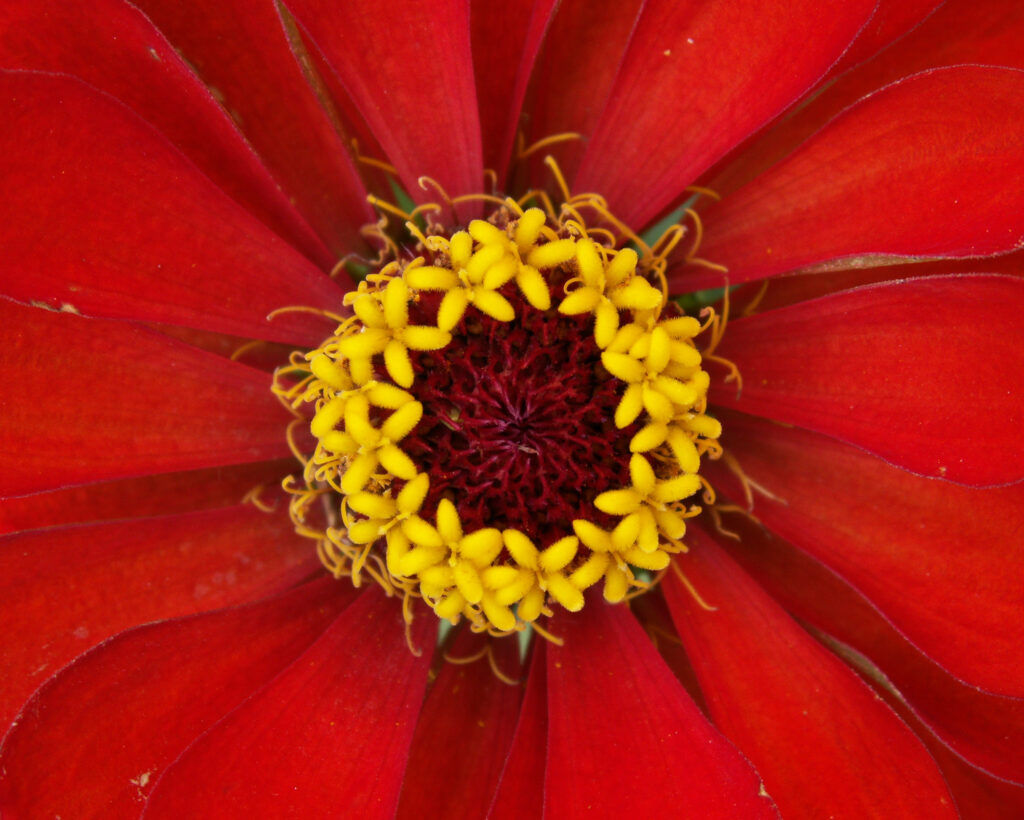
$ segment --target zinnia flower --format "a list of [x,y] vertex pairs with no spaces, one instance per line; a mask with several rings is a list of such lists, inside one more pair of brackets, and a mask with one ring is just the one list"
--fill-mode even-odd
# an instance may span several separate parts
[[3,747],[0,751],[0,809],[5,817],[926,817],[1024,816],[1023,586],[1024,192],[1024,11],[1006,0],[918,0],[417,2],[8,0],[0,10],[2,413],[0,444]]

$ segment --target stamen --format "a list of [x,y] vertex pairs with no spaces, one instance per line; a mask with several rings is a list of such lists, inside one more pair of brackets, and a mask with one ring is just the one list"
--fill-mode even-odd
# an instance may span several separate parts
[[377,168],[393,176],[397,177],[397,169],[392,165],[386,162],[361,153],[358,139],[352,138],[350,141],[352,152],[357,162],[368,166]]
[[267,484],[261,483],[248,491],[243,497],[241,503],[245,504],[248,503],[252,505],[262,512],[269,514],[275,512],[277,508],[277,503],[269,504],[265,502],[260,498],[260,494],[267,489]]
[[674,573],[687,589],[691,596],[701,608],[707,611],[717,611],[718,607],[708,604],[700,595],[692,583],[691,583],[677,563],[673,563],[672,568]]
[[270,321],[274,320],[277,316],[293,312],[310,313],[339,323],[346,320],[337,314],[320,308],[309,306],[285,306],[274,310],[267,314],[266,319]]
[[520,149],[517,153],[517,159],[522,160],[550,146],[573,140],[582,140],[583,136],[576,132],[563,132],[540,139],[525,149]]
[[554,157],[547,155],[542,162],[550,169],[556,181],[564,202],[570,202],[572,198],[568,185]]

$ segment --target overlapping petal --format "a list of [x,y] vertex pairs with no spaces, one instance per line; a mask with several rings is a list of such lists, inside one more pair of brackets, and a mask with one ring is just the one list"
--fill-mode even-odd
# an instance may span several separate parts
[[422,651],[416,657],[405,644],[400,605],[373,586],[347,607],[321,637],[283,672],[197,739],[157,781],[146,808],[146,818],[176,818],[202,815],[214,804],[220,817],[248,818],[267,814],[297,818],[330,814],[324,808],[344,806],[347,812],[362,818],[391,818],[395,813],[404,769],[426,682],[432,644],[428,620],[422,617],[412,624],[411,639]]
[[0,537],[0,593],[3,597],[2,624],[5,640],[1,650],[5,673],[0,682],[0,710],[8,720],[23,700],[42,682],[77,655],[123,629],[160,618],[170,618],[237,604],[286,588],[315,572],[317,563],[293,533],[286,518],[260,512],[250,505],[194,513],[33,531]]
[[342,292],[325,274],[226,194],[164,138],[123,105],[72,78],[31,72],[4,72],[0,74],[0,93],[6,101],[0,143],[4,161],[0,168],[0,244],[4,249],[1,295],[90,315],[174,323],[244,336],[313,344],[331,326],[292,314],[268,321],[270,311],[295,304],[336,309]]
[[520,112],[534,64],[558,3],[554,0],[505,2],[496,3],[479,0],[470,6],[473,61],[485,167],[494,169],[498,180],[504,180],[513,152],[514,141],[519,128]]
[[937,766],[918,739],[847,666],[808,635],[704,534],[691,531],[692,550],[679,565],[710,610],[696,600],[674,576],[666,579],[666,596],[680,635],[691,656],[715,723],[755,764],[783,817],[842,816],[957,817],[953,803]]
[[282,459],[273,461],[136,477],[74,486],[3,499],[0,509],[0,534],[71,524],[179,513],[229,506],[240,502],[254,490],[262,491],[266,503],[279,504],[272,490],[292,468],[292,461]]
[[125,323],[84,319],[75,315],[22,306],[0,298],[0,319],[8,335],[0,371],[3,375],[5,424],[0,428],[0,495],[17,495],[107,479],[250,462],[288,455],[281,432],[289,417],[268,391],[269,377],[262,372]]
[[333,118],[289,16],[278,4],[264,0],[227,0],[213,4],[172,0],[139,0],[137,4],[175,43],[203,81],[216,92],[284,191],[337,257],[363,248],[359,228],[371,218],[366,193],[337,118]]
[[[852,106],[769,171],[707,210],[701,255],[727,268],[730,285],[803,267],[818,266],[825,270],[887,263],[894,257],[925,258],[984,256],[1007,252],[1024,245],[1024,192],[1004,182],[1024,173],[1024,137],[1019,126],[1024,117],[1024,71],[963,65],[926,72],[891,85]],[[716,271],[678,272],[673,284],[693,288],[721,285],[726,278]]]
[[[446,656],[453,660],[442,667],[423,705],[413,738],[412,751],[403,779],[402,793],[396,817],[418,820],[426,807],[444,818],[473,820],[486,814],[503,768],[516,727],[522,691],[515,683],[519,670],[518,647],[507,640],[489,644],[488,639],[465,631],[455,640]],[[492,669],[491,663],[509,680],[501,680]]]
[[547,688],[545,644],[539,643],[534,646],[528,676],[515,730],[499,783],[496,787],[488,816],[492,820],[520,820],[524,817],[542,816],[544,796],[544,776],[546,765],[548,727],[547,722]]
[[[122,102],[157,128],[222,189],[318,264],[330,266],[331,254],[285,197],[228,114],[161,32],[134,6],[122,0],[100,0],[86,5],[68,0],[56,0],[45,4],[16,0],[0,9],[0,67],[14,69],[30,69],[71,74]],[[250,3],[241,19],[251,19],[255,4]],[[249,95],[250,100],[263,99],[262,95]]]
[[669,205],[712,164],[795,101],[822,76],[870,17],[875,0],[815,2],[804,0],[773,5],[770,24],[766,25],[762,4],[754,2],[704,3],[655,0],[644,4],[642,15],[630,40],[598,124],[589,141],[575,183],[576,189],[600,191],[625,223],[640,227]]
[[422,175],[437,180],[451,196],[478,192],[483,181],[483,161],[470,40],[469,3],[456,0],[443,0],[426,5],[415,0],[358,0],[346,3],[344,16],[336,13],[335,5],[324,0],[289,0],[286,4],[330,64],[414,198],[435,201],[437,193],[423,190],[417,182]]
[[119,634],[71,664],[36,693],[5,740],[0,757],[0,804],[21,816],[105,817],[137,815],[161,773],[195,738],[294,661],[315,640],[356,594],[354,589],[323,579],[270,599],[242,607],[151,624]]
[[840,72],[872,56],[879,51],[891,46],[909,31],[918,25],[943,4],[942,0],[880,0],[871,18],[833,69],[832,73]]
[[[1024,6],[1002,0],[947,0],[904,37],[891,44],[875,57],[836,78],[824,93],[814,95],[758,137],[735,157],[730,157],[707,184],[717,192],[726,196],[782,159],[839,113],[862,98],[892,83],[926,70],[946,66],[973,64],[1024,68],[1024,54],[1019,47],[1024,31]],[[926,3],[889,2],[885,4],[889,13],[876,16],[840,62],[846,68],[869,50],[868,45],[892,26],[905,24],[910,16],[936,4],[930,1]]]
[[774,496],[755,500],[755,515],[770,529],[827,565],[875,604],[888,619],[933,660],[962,680],[996,693],[1019,697],[1024,696],[1024,668],[1019,650],[1024,612],[1024,596],[1020,595],[1021,555],[1016,547],[1024,533],[1024,483],[994,489],[980,490],[922,478],[895,468],[858,449],[809,433],[729,416],[730,450],[745,473]]
[[553,625],[565,640],[564,647],[547,647],[549,749],[545,782],[545,812],[560,818],[584,817],[596,807],[609,814],[627,811],[654,817],[667,805],[694,816],[775,817],[775,811],[752,767],[706,719],[682,688],[628,611],[594,600],[587,608],[588,618],[567,618]]
[[1024,699],[994,695],[953,677],[913,644],[876,608],[849,584],[806,553],[752,522],[730,515],[725,524],[736,537],[719,537],[718,541],[788,612],[850,650],[843,657],[858,667],[865,676],[902,698],[916,721],[921,721],[951,752],[995,776],[1020,783],[1024,779]]
[[718,353],[736,363],[743,377],[742,394],[732,384],[715,384],[711,396],[719,404],[821,432],[862,447],[895,464],[921,474],[974,485],[995,485],[1024,479],[1024,442],[1019,434],[1024,417],[1024,362],[1020,318],[1024,305],[1024,279],[986,274],[927,278],[873,285],[759,314],[732,323]]
[[[618,2],[601,2],[598,11],[594,0],[561,0],[538,60],[532,83],[529,121],[525,123],[532,143],[558,134],[577,133],[585,138],[594,132],[628,44],[644,4],[643,0],[622,0]],[[584,143],[574,140],[551,152],[558,155],[560,165],[569,178],[573,178],[583,153]],[[550,180],[546,170],[533,175],[532,183],[546,185]]]

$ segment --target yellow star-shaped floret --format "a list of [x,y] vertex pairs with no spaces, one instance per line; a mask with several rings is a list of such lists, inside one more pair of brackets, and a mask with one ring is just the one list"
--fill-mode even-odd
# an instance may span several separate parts
[[526,210],[510,227],[512,236],[491,223],[481,220],[472,221],[467,230],[481,245],[503,247],[514,261],[514,265],[496,269],[484,282],[492,287],[499,287],[514,278],[525,299],[538,310],[548,310],[551,305],[550,290],[541,270],[554,268],[573,259],[575,255],[575,240],[546,237],[549,241],[538,244],[538,240],[544,237],[545,213],[537,207]]
[[612,375],[629,384],[615,412],[615,423],[620,428],[628,426],[645,410],[653,421],[667,424],[679,410],[690,410],[706,393],[710,381],[706,373],[700,369],[701,355],[691,343],[672,336],[678,322],[674,319],[656,324],[649,329],[637,323],[630,323],[618,329],[611,342],[601,355],[603,365]]
[[636,275],[637,253],[630,248],[619,250],[608,262],[605,255],[609,252],[590,239],[581,239],[575,244],[580,285],[561,302],[558,310],[566,315],[595,313],[595,341],[600,349],[605,349],[611,343],[619,324],[619,310],[643,311],[658,308],[663,302],[662,293],[642,277]]
[[398,574],[398,565],[401,558],[411,547],[413,541],[440,544],[440,539],[433,527],[418,515],[429,489],[429,477],[421,472],[407,483],[395,498],[366,491],[360,491],[346,498],[347,509],[367,517],[348,525],[348,536],[354,544],[368,544],[383,536],[388,537],[387,564],[389,571]]
[[324,447],[337,453],[349,456],[349,462],[340,483],[342,491],[349,496],[364,489],[379,465],[396,478],[411,480],[418,474],[415,465],[409,457],[397,444],[416,427],[424,410],[419,402],[409,401],[391,413],[379,428],[374,427],[369,417],[370,403],[365,394],[358,393],[349,397],[344,407],[344,430],[331,432],[320,439]]
[[[532,622],[543,612],[547,594],[569,611],[579,611],[584,605],[583,591],[601,579],[612,561],[607,554],[594,553],[571,572],[566,572],[567,567],[576,559],[580,540],[574,536],[565,536],[540,551],[531,539],[519,530],[506,529],[502,534],[504,544],[509,554],[518,565],[518,570],[512,567],[495,568],[484,573],[484,584],[495,588],[497,600],[503,604],[519,600],[518,615],[524,622]],[[517,577],[508,576],[508,570],[512,570]]]
[[464,533],[459,515],[453,503],[447,499],[442,499],[437,506],[436,529],[440,541],[438,545],[419,543],[413,537],[414,546],[398,560],[398,569],[402,575],[419,577],[424,595],[435,601],[434,610],[439,616],[455,621],[469,606],[480,605],[492,624],[505,631],[515,627],[515,619],[507,608],[497,604],[491,591],[484,588],[480,573],[492,565],[502,550],[501,532],[494,528],[483,528],[470,533]]
[[666,479],[658,479],[648,460],[642,454],[634,454],[630,460],[631,487],[603,492],[593,501],[596,508],[605,513],[623,517],[615,531],[621,530],[619,537],[623,541],[633,540],[643,553],[655,553],[660,547],[660,532],[672,540],[678,540],[685,532],[685,520],[671,505],[689,497],[700,489],[700,481],[697,475],[685,473]]
[[508,322],[515,318],[514,309],[505,297],[498,293],[494,282],[499,281],[503,284],[514,274],[515,260],[508,255],[503,247],[494,245],[484,246],[474,252],[472,236],[463,230],[454,234],[449,241],[451,269],[437,266],[423,266],[407,269],[404,275],[409,285],[417,290],[446,292],[438,309],[437,323],[440,330],[449,331],[456,327],[470,304],[498,321]]
[[408,285],[402,277],[394,277],[380,293],[361,293],[353,300],[352,307],[362,324],[361,331],[343,338],[338,343],[338,353],[349,360],[353,374],[365,376],[372,373],[372,356],[383,353],[385,366],[390,377],[401,387],[410,387],[414,379],[414,372],[408,350],[438,350],[448,345],[452,337],[447,330],[425,325],[409,325],[408,305],[410,297]]

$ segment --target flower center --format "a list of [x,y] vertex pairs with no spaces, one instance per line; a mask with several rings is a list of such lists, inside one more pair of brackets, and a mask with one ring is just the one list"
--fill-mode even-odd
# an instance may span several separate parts
[[571,534],[573,519],[593,517],[595,496],[628,482],[628,440],[610,422],[622,391],[600,364],[600,353],[593,340],[592,322],[583,317],[567,317],[554,310],[540,311],[532,308],[517,291],[507,295],[517,317],[506,324],[483,314],[463,322],[446,349],[417,354],[415,395],[425,408],[422,420],[403,447],[431,480],[425,508],[433,511],[442,497],[455,498],[465,527],[515,528],[537,539],[550,530]]
[[[685,316],[657,286],[665,260],[620,245],[606,226],[588,227],[570,202],[558,216],[508,200],[488,217],[451,233],[435,226],[426,234],[410,221],[408,249],[370,275],[345,300],[353,312],[315,352],[293,355],[290,367],[277,373],[275,390],[295,408],[309,406],[315,449],[305,462],[302,485],[292,484],[291,515],[300,533],[316,539],[322,560],[334,573],[359,583],[364,571],[391,591],[424,599],[440,617],[497,633],[515,632],[558,606],[575,612],[584,606],[584,590],[602,582],[604,597],[613,603],[649,586],[649,575],[666,569],[672,554],[684,550],[685,519],[700,511],[688,501],[700,490],[700,455],[716,451],[720,425],[705,414],[708,379],[693,339],[704,329],[696,319]],[[598,207],[600,220],[614,220]]]

